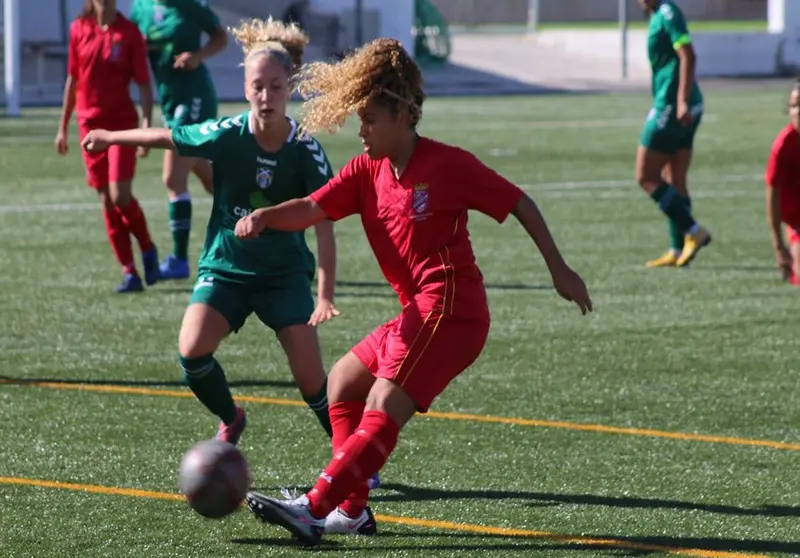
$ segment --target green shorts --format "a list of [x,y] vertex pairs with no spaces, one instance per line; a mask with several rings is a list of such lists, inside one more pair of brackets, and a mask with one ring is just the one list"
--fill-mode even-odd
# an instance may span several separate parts
[[694,138],[702,119],[703,105],[699,104],[689,108],[694,121],[686,127],[678,121],[675,115],[675,110],[673,106],[668,106],[664,108],[652,108],[648,114],[640,136],[640,145],[650,150],[667,154],[673,154],[680,150],[692,150]]
[[212,88],[200,94],[189,97],[172,99],[162,107],[163,120],[166,127],[172,129],[176,127],[198,123],[217,118],[218,112],[218,105],[216,94]]
[[265,279],[256,285],[241,284],[230,282],[210,274],[201,272],[195,285],[189,304],[205,304],[215,309],[224,316],[233,332],[237,332],[244,324],[251,313],[255,313],[263,324],[272,329],[276,334],[286,327],[308,323],[314,309],[314,301],[311,291],[310,279],[308,275],[299,273],[295,275]]

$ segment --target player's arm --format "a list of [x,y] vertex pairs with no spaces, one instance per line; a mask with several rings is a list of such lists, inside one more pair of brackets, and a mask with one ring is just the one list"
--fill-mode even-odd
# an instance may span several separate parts
[[[337,316],[339,312],[334,305],[336,270],[336,242],[333,221],[325,219],[314,224],[317,244],[317,289],[318,295],[317,306],[309,323],[316,326]],[[331,166],[324,149],[315,138],[309,137],[307,141],[302,141],[299,147],[305,156],[302,165],[306,193],[310,195],[322,188],[333,178]]]
[[669,5],[663,5],[660,9],[664,18],[665,27],[673,46],[679,58],[679,82],[677,96],[678,109],[677,114],[678,119],[682,120],[690,116],[689,111],[689,102],[695,78],[696,64],[696,55],[686,21],[681,13],[675,10]]
[[109,146],[114,145],[175,150],[176,146],[172,138],[171,130],[164,128],[138,128],[119,131],[97,130],[91,130],[83,139],[81,143],[83,148],[90,152],[98,152],[106,150]]
[[472,155],[464,152],[453,161],[453,174],[461,179],[459,189],[464,194],[467,208],[478,210],[501,223],[505,221],[509,214],[513,214],[534,242],[542,255],[550,272],[556,290],[564,299],[576,303],[584,314],[592,309],[592,303],[585,285],[581,277],[567,265],[542,215],[533,199],[512,183],[485,165]]
[[300,231],[325,220],[335,221],[360,212],[362,184],[367,180],[369,169],[365,167],[363,157],[357,157],[349,162],[341,171],[321,188],[306,197],[287,201],[272,207],[258,209],[238,221],[235,230],[237,236],[241,238],[255,238],[266,228],[288,231]]
[[151,86],[147,57],[146,46],[144,39],[138,29],[131,35],[131,65],[133,73],[133,79],[138,86],[142,117],[141,128],[150,128],[152,121],[152,113],[154,101]]
[[188,53],[182,53],[177,56],[174,66],[179,69],[185,68],[194,69],[198,67],[200,63],[225,49],[228,41],[228,37],[217,16],[209,7],[206,0],[186,0],[184,6],[194,21],[209,37],[208,41],[197,51]]
[[792,259],[784,240],[782,232],[781,195],[781,190],[783,179],[782,145],[775,145],[770,154],[765,174],[766,192],[766,215],[777,262],[780,271],[785,278],[790,274]]
[[62,100],[62,107],[58,131],[56,138],[56,148],[59,154],[66,154],[68,150],[68,145],[67,141],[69,124],[76,105],[76,94],[78,73],[78,57],[76,35],[76,28],[74,24],[70,31],[70,38],[68,50],[68,68]]

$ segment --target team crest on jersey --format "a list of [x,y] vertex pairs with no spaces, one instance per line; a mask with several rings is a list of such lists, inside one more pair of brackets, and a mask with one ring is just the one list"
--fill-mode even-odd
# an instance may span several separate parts
[[160,5],[155,5],[153,8],[153,23],[159,24],[163,22],[165,14],[165,7]]
[[429,205],[429,199],[428,184],[424,183],[419,183],[413,186],[414,193],[413,191],[412,204],[413,214],[412,218],[419,220],[426,218],[429,214],[427,212]]
[[114,42],[111,44],[110,55],[110,61],[119,61],[121,56],[122,46],[120,42]]
[[273,173],[272,169],[267,168],[263,167],[258,167],[257,172],[256,181],[260,189],[265,189],[269,187],[272,181],[273,177]]

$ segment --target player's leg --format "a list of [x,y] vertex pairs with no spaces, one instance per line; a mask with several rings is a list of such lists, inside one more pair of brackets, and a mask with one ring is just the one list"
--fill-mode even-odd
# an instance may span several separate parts
[[[671,114],[653,109],[643,128],[636,158],[635,172],[637,181],[645,192],[652,198],[670,221],[674,221],[680,230],[708,234],[693,219],[677,189],[663,179],[662,173],[676,152],[675,142],[669,124]],[[648,267],[659,267],[667,265],[677,265],[679,258],[669,253],[661,258],[647,263]]]
[[249,312],[235,286],[224,284],[211,277],[202,277],[198,280],[183,319],[179,336],[180,362],[187,385],[210,412],[219,417],[221,421],[216,437],[233,444],[237,443],[246,425],[246,417],[242,408],[235,405],[224,371],[214,355],[221,341],[232,331],[237,331],[243,324]]
[[[686,151],[680,149],[671,159],[662,171],[662,178],[665,182],[674,186],[683,202],[691,213],[691,202],[688,194],[685,174],[681,172],[681,168],[684,167]],[[675,220],[669,218],[669,226],[670,248],[666,255],[661,257],[666,257],[670,260],[666,265],[673,265],[675,264],[683,249],[685,231],[682,230]],[[654,259],[653,264],[647,267],[660,267]],[[691,150],[687,153],[691,158]]]
[[[323,532],[324,521],[357,487],[362,485],[370,475],[382,468],[396,446],[400,430],[417,411],[424,412],[449,383],[475,360],[482,350],[488,331],[488,322],[455,320],[440,316],[420,316],[409,312],[404,314],[380,344],[377,378],[368,395],[364,413],[355,433],[349,437],[325,469],[315,485],[306,496],[287,503],[264,497],[257,498],[247,497],[250,508],[263,520],[283,526],[306,544],[317,544]],[[458,351],[453,351],[454,346],[463,347]]]
[[[673,172],[677,179],[682,182],[686,197],[687,210],[692,217],[691,201],[688,195],[688,174],[691,164],[695,137],[702,120],[702,105],[697,105],[691,108],[693,119],[692,123],[687,126],[676,123],[680,128],[675,134],[678,138],[676,145],[677,149],[673,159],[675,168]],[[688,265],[696,256],[699,251],[711,242],[711,233],[699,225],[684,231],[684,248],[676,264],[679,268]]]
[[157,250],[151,238],[144,213],[136,198],[132,195],[132,181],[135,173],[136,159],[136,149],[132,147],[120,146],[112,146],[108,148],[109,176],[110,182],[109,191],[114,205],[116,209],[128,230],[136,239],[141,250],[146,284],[151,285],[157,282],[159,275]]
[[796,229],[787,226],[787,233],[790,253],[792,257],[792,274],[789,279],[792,284],[796,286],[800,286],[800,232]]
[[188,249],[192,220],[192,207],[191,196],[188,190],[188,175],[198,159],[179,156],[176,152],[167,149],[164,153],[162,178],[169,195],[169,221],[173,242],[172,252],[161,262],[160,271],[161,279],[184,279],[189,277],[190,273],[188,261]]
[[206,192],[213,195],[213,167],[210,161],[198,159],[192,170],[194,174],[200,181]]
[[[90,153],[81,149],[86,171],[88,185],[97,191],[102,210],[104,222],[108,240],[114,254],[122,268],[123,278],[122,283],[116,287],[116,292],[120,293],[141,292],[144,288],[142,282],[137,273],[134,261],[129,231],[114,206],[109,188],[109,159],[108,152]],[[80,138],[84,137],[91,127],[88,123],[80,126]]]

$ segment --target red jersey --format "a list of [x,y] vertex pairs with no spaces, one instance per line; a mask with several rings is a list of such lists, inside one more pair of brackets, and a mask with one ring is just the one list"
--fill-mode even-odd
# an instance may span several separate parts
[[118,12],[115,21],[106,30],[102,29],[95,18],[78,18],[71,24],[68,60],[68,73],[77,83],[77,115],[80,122],[92,119],[137,121],[138,115],[129,92],[131,80],[141,85],[148,84],[150,80],[144,39],[136,26]]
[[796,229],[800,227],[800,133],[790,124],[779,133],[772,146],[765,174],[765,181],[768,187],[776,187],[780,189],[781,216],[782,221]]
[[364,230],[382,271],[404,305],[414,302],[423,312],[440,311],[448,315],[489,320],[483,277],[477,266],[467,227],[468,210],[475,209],[502,223],[512,211],[523,194],[520,189],[484,165],[473,155],[463,150],[421,137],[407,167],[399,179],[395,178],[388,159],[372,160],[366,153],[354,158],[331,181],[310,196],[333,221],[354,214],[360,214]]

